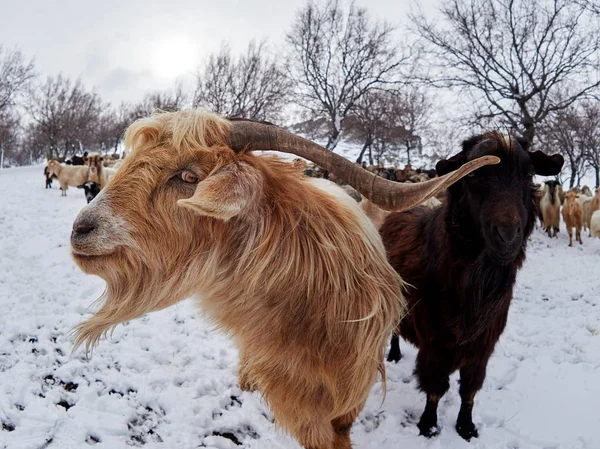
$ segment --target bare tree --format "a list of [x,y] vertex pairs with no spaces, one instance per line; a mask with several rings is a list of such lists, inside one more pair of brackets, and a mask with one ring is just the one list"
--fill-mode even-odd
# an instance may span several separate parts
[[538,137],[543,146],[554,152],[559,152],[566,158],[570,172],[569,179],[569,189],[579,185],[581,179],[584,175],[586,170],[586,151],[583,136],[585,125],[584,121],[576,104],[569,107],[555,112],[539,127],[539,133]]
[[289,83],[284,73],[274,57],[268,55],[268,50],[264,41],[257,45],[253,40],[248,46],[246,53],[236,58],[232,55],[228,46],[224,45],[218,53],[210,55],[203,67],[198,70],[196,77],[196,89],[193,103],[194,107],[202,106],[220,114],[258,120],[267,120],[278,121],[281,117],[282,110],[288,100]]
[[19,135],[18,134],[20,119],[19,115],[14,111],[7,108],[3,111],[0,111],[0,170],[9,161],[13,161],[18,163],[22,162],[18,158]]
[[0,112],[14,105],[18,94],[23,91],[27,84],[35,75],[33,61],[26,62],[21,52],[17,50],[7,51],[0,45]]
[[589,10],[593,13],[597,15],[600,15],[600,2],[592,0],[575,0],[576,2]]
[[595,188],[600,187],[600,103],[593,101],[588,102],[583,102],[580,107],[581,113],[581,127],[580,134],[585,160],[590,165],[594,172],[595,178]]
[[577,100],[590,95],[600,84],[599,71],[600,23],[589,9],[570,0],[452,0],[445,3],[441,10],[444,26],[428,21],[421,12],[413,18],[419,33],[430,45],[431,61],[439,70],[430,77],[436,86],[457,87],[474,96],[479,105],[475,118],[479,120],[500,119],[533,143],[537,126],[553,113],[569,107]]
[[422,150],[421,137],[427,132],[430,109],[430,102],[423,92],[416,88],[408,86],[403,89],[397,90],[371,90],[361,97],[355,104],[351,116],[345,120],[351,124],[346,125],[354,138],[360,139],[363,147],[356,161],[360,164],[368,149],[369,163],[373,163],[373,149],[375,149],[375,159],[380,159],[392,152],[397,153],[406,150],[407,162],[411,163],[411,150]]
[[122,111],[129,117],[127,119],[132,122],[138,119],[149,116],[156,112],[172,112],[183,109],[188,104],[188,98],[181,84],[177,84],[172,91],[155,92],[147,94],[140,102],[128,108],[128,112]]
[[389,93],[384,91],[373,90],[366,93],[358,99],[355,103],[352,116],[347,118],[348,121],[354,119],[354,125],[347,125],[350,135],[360,140],[363,145],[356,162],[361,164],[366,153],[368,156],[369,164],[373,166],[373,146],[377,140],[386,140],[389,133],[390,124],[389,121],[391,106]]
[[422,138],[429,129],[429,120],[432,106],[429,98],[420,88],[409,86],[404,89],[396,91],[395,95],[397,99],[394,103],[395,107],[393,113],[396,118],[398,124],[404,131],[402,138],[403,145],[407,155],[407,162],[411,164],[411,151],[416,149],[420,156],[422,151]]
[[142,108],[137,110],[130,104],[123,102],[116,108],[108,108],[99,116],[97,130],[94,137],[94,147],[102,153],[111,151],[116,154],[119,150],[119,146],[123,139],[127,128],[137,117],[141,112]]
[[36,132],[44,136],[49,157],[54,157],[55,154],[65,157],[81,151],[92,143],[98,120],[103,111],[106,107],[97,94],[87,91],[79,80],[74,82],[61,75],[55,77],[48,77],[45,82],[31,90],[29,101],[26,107],[31,117],[36,124]]
[[372,20],[366,9],[356,7],[353,2],[345,11],[336,0],[330,0],[322,6],[310,1],[298,13],[292,28],[287,37],[289,50],[288,75],[294,84],[298,104],[314,115],[327,118],[330,122],[331,131],[328,137],[326,147],[333,150],[340,140],[343,120],[351,111],[357,101],[370,90],[395,81],[396,72],[407,58],[398,56],[396,46],[392,41],[394,29],[389,23]]

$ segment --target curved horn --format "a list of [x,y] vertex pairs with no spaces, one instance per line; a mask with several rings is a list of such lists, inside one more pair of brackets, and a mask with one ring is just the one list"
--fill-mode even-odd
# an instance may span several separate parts
[[393,182],[373,174],[347,159],[310,141],[269,123],[235,119],[231,119],[230,147],[236,152],[246,150],[267,151],[271,150],[293,154],[307,159],[344,180],[369,200],[385,210],[398,211],[408,210],[440,192],[471,172],[483,166],[496,164],[500,162],[500,158],[493,156],[484,156],[466,163],[458,169],[443,176],[422,183],[412,184]]

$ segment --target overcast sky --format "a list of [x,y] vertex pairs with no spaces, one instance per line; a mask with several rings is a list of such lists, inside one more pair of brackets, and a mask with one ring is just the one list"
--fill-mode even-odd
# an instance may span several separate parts
[[[209,53],[217,51],[223,42],[228,42],[234,51],[242,51],[251,39],[267,38],[271,47],[281,46],[297,10],[305,4],[305,0],[247,0],[242,2],[233,0],[103,0],[97,1],[77,0],[0,0],[0,44],[7,48],[18,47],[26,57],[34,57],[37,72],[43,76],[61,73],[73,78],[80,77],[86,86],[93,87],[104,99],[116,104],[123,100],[138,101],[148,92],[172,87],[178,78],[189,82],[195,69]],[[363,0],[356,2],[362,6],[367,5],[370,12],[376,17],[385,19],[403,28],[410,8],[408,0]],[[419,1],[429,14],[435,12],[437,0]]]

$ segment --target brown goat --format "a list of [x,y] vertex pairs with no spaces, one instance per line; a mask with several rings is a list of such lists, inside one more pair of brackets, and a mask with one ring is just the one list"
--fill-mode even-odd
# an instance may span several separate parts
[[87,158],[89,172],[87,180],[99,184],[100,188],[104,188],[108,182],[116,172],[116,168],[110,167],[105,167],[105,157],[97,153],[90,153]]
[[[130,125],[124,142],[131,151],[108,186],[80,213],[73,226],[71,241],[73,258],[85,272],[100,276],[108,283],[101,308],[78,328],[76,344],[94,345],[104,333],[120,323],[169,306],[196,293],[203,308],[216,323],[232,335],[240,350],[240,385],[260,391],[272,409],[276,422],[308,449],[350,449],[350,428],[365,402],[378,373],[383,374],[384,344],[398,315],[404,310],[400,279],[388,263],[378,233],[353,199],[329,181],[309,179],[300,175],[300,169],[273,157],[256,157],[249,149],[292,151],[344,176],[365,196],[385,206],[405,209],[427,198],[479,166],[498,162],[498,158],[483,158],[465,172],[460,170],[446,178],[407,187],[383,180],[377,185],[373,176],[344,158],[272,125],[234,121],[197,111],[158,114]],[[400,199],[396,192],[406,192]]]
[[573,190],[566,192],[564,205],[562,210],[562,214],[567,230],[569,237],[569,246],[572,246],[573,228],[576,228],[576,240],[582,245],[581,233],[583,224],[583,211],[581,206],[577,201],[579,194]]
[[[399,323],[399,334],[419,348],[415,370],[420,390],[427,394],[427,403],[418,425],[421,434],[430,437],[438,433],[437,410],[439,401],[449,388],[449,375],[459,369],[461,405],[455,429],[466,440],[477,436],[478,432],[472,420],[472,410],[476,393],[483,385],[488,361],[505,326],[517,272],[524,260],[527,240],[533,229],[538,212],[532,180],[534,174],[545,176],[554,175],[560,171],[564,159],[559,155],[549,156],[539,151],[527,152],[527,143],[495,132],[472,137],[463,143],[463,150],[452,158],[438,162],[436,169],[441,176],[476,157],[488,154],[499,155],[502,163],[481,170],[448,188],[448,198],[442,206],[434,209],[417,208],[401,213],[392,213],[386,219],[380,230],[391,264],[409,286],[405,292],[409,307],[408,315]],[[397,362],[401,356],[398,337],[394,336],[388,360]]]

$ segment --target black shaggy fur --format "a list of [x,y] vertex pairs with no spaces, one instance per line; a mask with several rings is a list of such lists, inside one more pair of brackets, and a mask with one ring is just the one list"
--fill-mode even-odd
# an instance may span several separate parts
[[52,183],[53,179],[57,179],[57,176],[55,175],[50,175],[47,166],[44,167],[45,183],[45,188],[48,189],[48,188],[52,188]]
[[[380,230],[391,264],[409,285],[406,292],[410,313],[399,323],[399,335],[419,348],[415,371],[420,389],[427,394],[427,405],[418,425],[421,435],[432,436],[437,433],[437,408],[439,400],[449,388],[449,374],[460,369],[460,394],[462,402],[456,425],[457,431],[466,441],[479,434],[472,420],[472,409],[475,395],[484,382],[488,360],[505,327],[516,275],[524,260],[527,240],[533,229],[538,212],[532,180],[533,174],[549,175],[557,173],[564,163],[561,155],[548,156],[541,152],[529,152],[525,143],[494,132],[473,137],[463,143],[463,150],[452,158],[438,162],[436,169],[442,175],[479,156],[490,154],[501,157],[501,164],[484,167],[450,187],[445,205],[433,210],[421,208],[389,215]],[[401,358],[398,337],[394,335],[388,361],[397,361]]]

